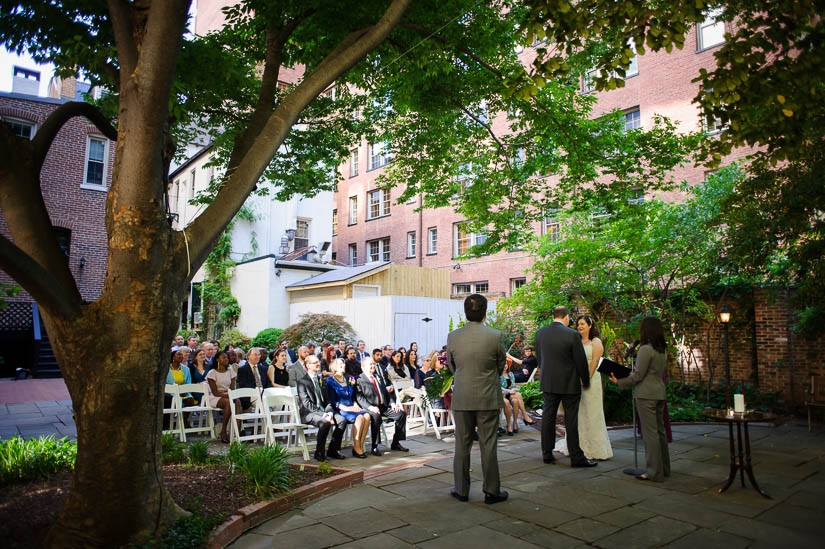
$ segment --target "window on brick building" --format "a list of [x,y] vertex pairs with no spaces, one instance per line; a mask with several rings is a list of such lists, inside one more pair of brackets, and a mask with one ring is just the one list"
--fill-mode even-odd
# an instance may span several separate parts
[[390,193],[388,189],[377,189],[368,193],[368,215],[367,219],[373,219],[379,217],[385,216],[390,214]]
[[721,44],[725,42],[725,22],[720,20],[723,12],[721,8],[717,8],[709,11],[705,18],[697,27],[697,50],[699,51]]
[[586,71],[583,77],[582,82],[582,91],[586,93],[589,92],[595,91],[595,79],[597,71],[596,69]]
[[453,284],[453,295],[468,295],[472,293],[471,289],[473,285],[466,283],[460,283],[456,284]]
[[453,284],[452,294],[456,296],[463,295],[468,295],[474,293],[479,293],[481,294],[489,292],[489,285],[488,281],[478,281],[480,282],[458,283]]
[[369,170],[380,168],[390,163],[391,157],[387,143],[383,142],[379,142],[377,143],[373,143],[369,145]]
[[32,139],[36,130],[36,124],[26,120],[9,117],[3,117],[2,121],[6,123],[11,129],[13,134],[24,139]]
[[348,225],[353,225],[357,223],[357,196],[350,196],[349,199],[349,214]]
[[550,242],[557,242],[561,240],[560,224],[558,218],[559,211],[558,208],[547,208],[542,222],[542,234],[549,237]]
[[640,111],[638,107],[625,111],[624,116],[624,131],[627,132],[627,131],[641,128],[641,124]]
[[374,240],[367,242],[368,250],[368,260],[371,262],[386,261],[390,261],[390,237]]
[[430,227],[428,230],[428,238],[427,243],[428,249],[427,254],[437,254],[437,244],[438,232],[436,227]]
[[487,234],[483,232],[472,233],[467,230],[466,222],[461,222],[453,224],[453,257],[457,257],[465,254],[471,246],[483,244],[487,239]]
[[296,220],[296,230],[294,242],[294,250],[309,247],[309,235],[310,219],[302,219],[300,218]]
[[412,231],[407,233],[407,257],[412,258],[416,257],[416,232]]
[[638,74],[638,57],[636,53],[636,48],[635,43],[632,39],[627,42],[627,47],[633,51],[633,55],[630,59],[630,63],[625,73],[625,79]]
[[332,213],[332,236],[336,236],[338,232],[338,210],[334,209]]
[[350,266],[355,266],[357,263],[357,245],[353,243],[354,244],[349,244],[348,249],[348,262]]
[[351,151],[349,160],[350,164],[349,169],[349,177],[353,177],[358,175],[358,168],[359,158],[358,149],[356,148]]
[[103,138],[99,138],[88,136],[86,145],[86,158],[84,178],[84,185],[92,187],[104,187],[107,179],[107,166],[106,159],[108,155],[108,140]]
[[514,278],[510,279],[510,293],[512,296],[515,292],[526,284],[526,278],[522,277],[518,278]]
[[629,204],[643,204],[645,201],[645,196],[644,191],[641,187],[636,187],[631,189],[631,193],[628,199]]
[[71,243],[71,230],[66,228],[53,226],[52,231],[57,241],[58,246],[68,259],[70,255]]

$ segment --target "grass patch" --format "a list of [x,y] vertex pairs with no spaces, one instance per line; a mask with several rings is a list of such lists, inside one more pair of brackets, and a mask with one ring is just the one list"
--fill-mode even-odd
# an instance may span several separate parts
[[58,472],[72,470],[74,466],[77,453],[77,447],[76,443],[66,438],[56,439],[52,436],[26,440],[17,436],[10,439],[0,441],[0,486],[5,486],[16,483],[35,480],[43,480]]

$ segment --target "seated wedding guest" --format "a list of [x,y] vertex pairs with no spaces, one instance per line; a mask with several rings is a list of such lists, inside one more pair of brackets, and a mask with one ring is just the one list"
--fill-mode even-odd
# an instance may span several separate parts
[[352,382],[345,376],[346,366],[343,360],[335,359],[331,365],[333,376],[326,380],[327,396],[332,407],[337,412],[349,423],[353,423],[353,448],[352,453],[354,457],[363,458],[367,457],[364,447],[364,443],[370,423],[370,415],[355,402],[355,394],[354,379]]
[[[193,352],[194,358],[191,362],[190,374],[193,383],[202,383],[206,382],[206,375],[210,368],[206,363],[205,358],[205,352],[201,349],[197,349]],[[203,398],[203,393],[192,393],[192,395],[199,404]]]
[[640,326],[640,347],[638,351],[634,372],[626,378],[618,379],[611,372],[610,381],[621,387],[635,386],[634,393],[644,441],[647,471],[635,477],[641,480],[651,480],[662,483],[665,477],[669,477],[671,472],[668,445],[663,416],[666,393],[663,375],[666,371],[666,345],[661,321],[657,317],[648,316],[643,319]]
[[[182,363],[183,353],[179,350],[171,351],[170,361],[171,360],[169,371],[166,380],[166,384],[171,385],[175,385],[192,384],[189,367]],[[191,406],[195,405],[195,399],[191,394],[181,395],[184,406]],[[172,395],[164,394],[164,408],[171,408]],[[169,429],[170,415],[163,414],[163,429]],[[188,428],[188,421],[189,413],[184,413],[184,422]]]
[[537,368],[538,363],[531,346],[525,346],[523,351],[524,355],[524,359],[518,359],[508,353],[507,353],[506,357],[515,364],[522,367],[517,371],[513,372],[516,383],[526,383],[532,373]]
[[186,346],[185,343],[184,337],[181,335],[176,335],[172,343],[171,350],[174,351]]
[[[219,351],[213,359],[214,367],[209,370],[206,375],[206,379],[209,385],[209,405],[214,408],[218,408],[222,410],[223,421],[221,435],[221,441],[225,443],[230,442],[227,432],[227,426],[230,420],[231,412],[231,402],[228,396],[230,389],[235,390],[236,373],[229,366],[229,362],[227,354],[223,351]],[[236,402],[236,413],[241,413],[240,407]]]
[[325,349],[323,358],[320,360],[322,375],[325,377],[330,377],[332,374],[330,366],[335,359],[335,347],[331,345],[327,345]]
[[403,447],[399,441],[406,440],[406,414],[397,402],[393,393],[387,391],[387,387],[381,376],[376,374],[376,366],[371,357],[367,357],[362,363],[362,373],[357,380],[357,391],[356,396],[358,404],[369,413],[371,424],[371,434],[372,448],[371,453],[376,456],[381,456],[382,454],[379,448],[380,438],[380,429],[383,417],[393,420],[395,424],[395,429],[392,443],[390,448],[397,451],[408,452],[407,448]]
[[359,340],[356,344],[356,358],[361,361],[369,356],[368,352],[366,350],[366,345],[363,340]]
[[402,357],[402,363],[406,362],[405,361],[407,351],[405,347],[402,346],[398,348],[397,351],[401,353]]
[[338,340],[338,346],[336,350],[336,357],[339,358],[345,359],[346,357],[346,353],[347,345],[345,341],[343,340]]
[[184,345],[175,350],[179,350],[182,354],[182,359],[181,363],[190,366],[190,360],[189,360],[191,352],[188,346]]
[[418,346],[417,342],[411,342],[409,346],[409,350],[418,353]]
[[[314,456],[315,461],[326,461],[327,456],[338,459],[346,459],[340,451],[342,441],[347,421],[341,414],[335,411],[323,388],[323,379],[320,373],[320,361],[313,355],[308,357],[306,361],[307,375],[297,380],[297,389],[302,423],[313,425],[318,428],[316,448]],[[330,428],[334,429],[332,439],[326,452],[324,448]],[[278,349],[278,353],[285,352]]]
[[360,363],[357,359],[356,353],[356,349],[353,347],[347,347],[345,354],[345,372],[348,377],[356,378],[360,375],[361,371]]
[[245,364],[246,364],[246,354],[243,349],[239,348],[235,349],[236,358],[238,366],[239,367]]
[[[409,369],[403,364],[397,362],[396,360],[400,354],[397,350],[391,357],[391,365],[386,368],[386,379],[393,384],[399,380],[408,380],[412,381],[414,376],[415,368]],[[421,394],[417,391],[412,391],[409,389],[401,389],[396,397],[400,403],[415,397]],[[376,363],[376,369],[381,370],[380,365]]]
[[308,347],[303,345],[298,348],[297,359],[288,367],[289,375],[289,387],[297,387],[297,379],[298,379],[306,375],[305,361],[309,354]]
[[232,351],[235,349],[234,345],[230,344],[226,344],[224,348],[224,351]]
[[390,361],[390,357],[393,351],[393,347],[390,345],[385,345],[382,349],[382,356],[379,362],[385,369],[389,365]]
[[418,354],[417,350],[411,350],[406,353],[404,363],[409,374],[412,379],[419,367],[418,362]]
[[239,367],[238,361],[237,354],[234,350],[228,350],[230,351],[226,351],[230,362],[230,367],[236,371],[236,373]]
[[390,362],[386,369],[386,374],[391,382],[397,379],[411,379],[410,375],[403,363],[403,354],[397,350],[392,353],[390,358]]
[[501,386],[504,399],[504,409],[506,429],[507,435],[512,436],[518,432],[518,419],[520,413],[523,421],[527,425],[533,425],[533,420],[527,415],[523,399],[521,394],[515,386],[515,378],[509,367],[505,364],[501,377]]
[[[261,390],[265,389],[271,386],[269,378],[267,374],[268,366],[265,362],[261,361],[261,349],[253,347],[248,354],[247,364],[237,369],[237,388],[257,388]],[[246,410],[256,403],[258,399],[253,397],[252,399],[245,397],[240,399],[242,409]]]
[[289,386],[289,373],[287,365],[287,352],[280,348],[270,353],[270,359],[271,363],[267,371],[267,376],[269,379],[271,386],[283,388]]
[[316,351],[316,345],[312,342],[308,342],[306,345],[309,355],[315,355]]
[[288,348],[288,341],[284,340],[280,342],[279,347],[287,352],[289,365],[293,363],[297,360],[297,353],[293,350]]

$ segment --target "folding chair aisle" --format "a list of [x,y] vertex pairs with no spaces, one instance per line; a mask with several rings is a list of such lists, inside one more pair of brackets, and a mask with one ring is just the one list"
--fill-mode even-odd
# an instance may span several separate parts
[[[241,442],[259,440],[266,441],[267,436],[266,429],[266,420],[267,414],[263,413],[265,408],[261,405],[261,395],[257,388],[242,388],[229,391],[231,415],[230,421],[231,425],[231,440]],[[240,398],[250,398],[250,410],[237,413],[236,408],[236,401],[241,408]],[[248,428],[252,429],[252,435],[243,435],[242,431]]]

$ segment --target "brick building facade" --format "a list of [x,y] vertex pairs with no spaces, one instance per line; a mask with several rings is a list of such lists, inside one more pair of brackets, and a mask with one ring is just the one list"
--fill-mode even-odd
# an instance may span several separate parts
[[[111,180],[115,149],[115,144],[104,137],[97,128],[84,118],[76,117],[68,121],[60,130],[50,148],[42,168],[40,181],[42,194],[53,225],[53,233],[64,251],[82,297],[90,302],[101,294],[107,266],[107,237],[105,227],[105,203]],[[16,367],[30,365],[32,359],[29,353],[33,335],[31,296],[22,290],[17,296],[8,299],[10,307],[0,313],[0,339],[4,340],[3,349],[4,364],[0,366],[0,376],[7,375]],[[60,104],[76,99],[74,86],[64,81],[59,89],[63,90],[64,98],[41,97],[19,93],[0,93],[0,119],[9,124],[17,134],[32,138],[46,119]],[[10,237],[5,220],[0,211],[0,234]],[[0,271],[0,283],[17,284],[4,272]]]

